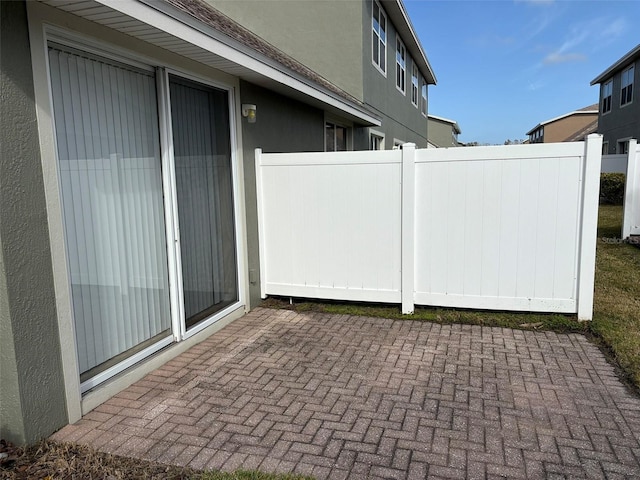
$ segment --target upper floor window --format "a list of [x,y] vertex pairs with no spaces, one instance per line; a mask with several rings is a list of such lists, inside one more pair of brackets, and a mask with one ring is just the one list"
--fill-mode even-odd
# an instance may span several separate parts
[[611,80],[602,85],[602,114],[609,112],[611,109],[612,87],[613,81]]
[[621,106],[631,102],[633,97],[634,70],[634,66],[632,65],[627,69],[622,72],[621,79]]
[[373,3],[372,26],[372,59],[373,63],[382,73],[386,75],[386,59],[387,31],[387,19],[384,12],[376,0]]
[[427,114],[427,86],[426,82],[424,78],[422,78],[421,83],[422,81],[421,94],[421,112],[426,118]]
[[406,94],[406,48],[398,36],[396,39],[396,87],[404,94]]
[[412,80],[411,91],[411,101],[414,106],[418,107],[418,90],[419,86],[418,81],[418,69],[414,62],[412,62],[412,75],[411,82]]

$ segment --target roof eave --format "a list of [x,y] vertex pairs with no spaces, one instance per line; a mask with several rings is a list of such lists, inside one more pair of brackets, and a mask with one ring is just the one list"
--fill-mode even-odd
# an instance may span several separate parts
[[404,4],[402,0],[379,0],[384,7],[387,14],[392,21],[395,28],[399,31],[407,49],[411,54],[412,58],[418,63],[419,69],[428,84],[434,85],[437,83],[437,79],[420,41],[407,12]]
[[610,78],[616,71],[622,69],[630,63],[640,58],[640,44],[639,44],[599,75],[593,80],[590,83],[591,86],[601,83],[606,80]]
[[[321,85],[303,76],[261,53],[237,41],[207,25],[201,21],[167,2],[159,2],[155,0],[138,0],[138,5],[143,5],[160,13],[167,17],[207,36],[212,40],[233,50],[256,65],[261,65],[260,72],[253,70],[263,76],[266,81],[281,85],[286,88],[291,88],[311,98],[315,101],[327,106],[329,110],[340,111],[348,117],[365,125],[377,126],[381,125],[381,120],[372,112],[360,105],[334,93]],[[124,13],[124,3],[119,0],[94,0],[99,3]]]
[[597,110],[576,110],[578,111],[573,111],[565,114],[545,121],[538,124],[525,134],[529,135],[537,129],[542,126],[544,126],[570,116],[577,115],[598,115],[599,111]]

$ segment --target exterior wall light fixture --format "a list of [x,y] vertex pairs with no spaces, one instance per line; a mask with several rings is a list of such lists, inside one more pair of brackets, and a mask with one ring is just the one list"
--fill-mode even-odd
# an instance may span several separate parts
[[255,123],[256,121],[256,105],[252,104],[242,104],[241,111],[243,117],[247,118],[248,123]]

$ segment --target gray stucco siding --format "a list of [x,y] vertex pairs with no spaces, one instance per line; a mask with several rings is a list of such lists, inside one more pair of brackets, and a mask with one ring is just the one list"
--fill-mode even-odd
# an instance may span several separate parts
[[[630,137],[639,139],[640,135],[640,96],[639,92],[640,84],[640,59],[634,62],[634,75],[633,98],[632,102],[624,106],[620,106],[621,94],[621,72],[630,66],[631,64],[626,65],[623,69],[619,70],[614,74],[613,79],[611,105],[611,110],[605,114],[600,113],[598,121],[598,133],[603,134],[603,141],[608,143],[608,153],[613,154],[617,153],[616,149],[618,140],[626,139]],[[602,93],[602,86],[609,80],[605,80],[600,88]],[[600,104],[602,106],[602,97]]]
[[42,167],[39,145],[26,9],[25,2],[0,2],[2,56],[0,60],[1,66],[0,167],[0,203],[2,210],[0,225],[0,348],[2,387],[0,391],[0,437],[18,443],[31,443],[63,426],[68,422],[58,326]]
[[372,62],[372,29],[371,29],[373,1],[365,1],[362,8],[363,40],[363,50],[362,54],[363,70],[364,100],[365,104],[374,110],[383,119],[382,126],[375,129],[385,133],[386,148],[391,148],[393,144],[393,138],[399,138],[405,141],[411,141],[421,148],[427,147],[427,118],[420,112],[419,105],[421,94],[419,85],[418,109],[411,101],[411,81],[412,59],[407,51],[405,95],[396,86],[396,40],[398,33],[391,22],[387,17],[386,72],[386,76],[382,74]]
[[249,306],[253,309],[260,301],[259,258],[257,204],[256,195],[255,148],[261,148],[265,153],[276,152],[324,151],[324,111],[288,98],[248,82],[240,81],[240,94],[241,102],[257,105],[257,122],[251,125],[243,118],[242,131],[245,189],[246,229],[247,238],[249,287]]
[[240,1],[218,0],[204,0],[209,4],[241,25],[314,71],[335,85],[359,100],[363,98],[362,66],[361,62],[362,44],[361,5],[356,1],[338,2],[334,1],[246,0]]

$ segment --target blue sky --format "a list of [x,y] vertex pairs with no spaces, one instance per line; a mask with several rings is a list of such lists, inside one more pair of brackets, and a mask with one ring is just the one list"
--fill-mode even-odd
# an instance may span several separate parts
[[429,88],[429,113],[457,121],[461,128],[460,140],[495,144],[510,139],[524,139],[526,132],[540,122],[598,102],[599,91],[597,86],[591,87],[589,82],[640,42],[640,0],[619,1],[520,0],[482,1],[403,0],[439,83]]

